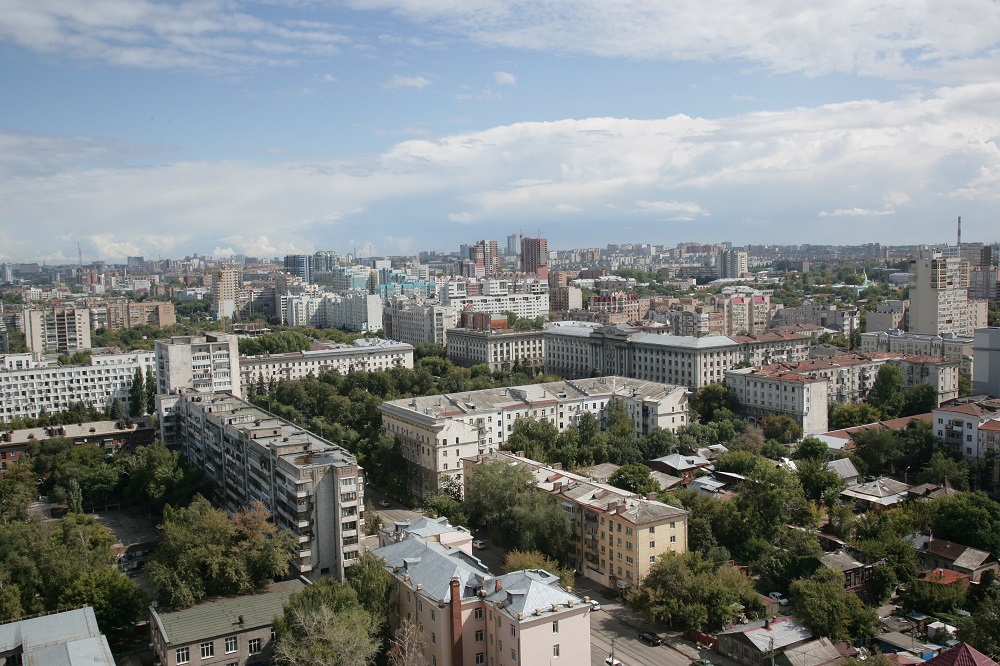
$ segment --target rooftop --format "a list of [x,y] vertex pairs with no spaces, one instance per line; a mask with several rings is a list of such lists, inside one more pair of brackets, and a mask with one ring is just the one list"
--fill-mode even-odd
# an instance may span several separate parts
[[115,662],[106,639],[100,632],[93,609],[87,607],[0,624],[0,653],[13,652],[19,649],[23,651],[23,664],[50,664],[60,666],[114,666]]

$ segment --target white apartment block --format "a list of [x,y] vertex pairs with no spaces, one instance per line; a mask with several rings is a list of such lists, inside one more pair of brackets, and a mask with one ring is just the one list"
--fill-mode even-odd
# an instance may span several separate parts
[[54,308],[50,309],[29,309],[24,311],[23,318],[25,340],[29,351],[38,354],[49,352],[62,353],[71,353],[91,348],[91,324],[90,311],[85,308]]
[[505,329],[477,330],[470,328],[458,328],[449,330],[447,340],[447,358],[457,365],[467,367],[483,364],[488,364],[491,370],[511,369],[515,364],[541,367],[544,363],[544,336],[541,330],[521,331]]
[[401,296],[392,296],[383,305],[382,320],[384,337],[413,345],[427,342],[445,346],[447,342],[447,333],[458,326],[459,312],[456,308],[431,301],[424,301],[415,297]]
[[0,357],[0,421],[9,421],[15,418],[36,418],[43,410],[50,414],[67,410],[72,404],[80,402],[106,410],[117,398],[127,410],[130,404],[129,391],[137,367],[145,375],[148,369],[155,369],[155,355],[147,350],[120,354],[93,355],[87,365],[62,366],[53,361],[40,361],[32,354],[12,354]]
[[935,436],[953,447],[955,453],[961,455],[965,460],[972,461],[983,459],[991,452],[1000,452],[1000,401],[990,398],[979,400],[959,400],[958,404],[944,405],[933,411],[933,427]]
[[962,373],[972,377],[973,369],[973,337],[953,334],[934,335],[904,332],[899,330],[890,330],[861,333],[861,353],[882,352],[909,355],[932,356],[958,362]]
[[765,368],[741,368],[727,371],[725,382],[734,392],[743,414],[758,420],[769,415],[789,415],[802,427],[804,436],[828,432],[828,380],[825,378]]
[[319,294],[305,294],[288,297],[285,302],[285,320],[289,326],[306,326],[320,328],[337,328],[350,331],[361,332],[379,330],[382,324],[382,303],[380,295],[359,291],[353,291],[345,294],[337,294],[326,292]]
[[756,365],[781,361],[795,361],[807,357],[811,340],[808,334],[766,333],[756,336],[706,336],[697,338],[644,332],[625,326],[603,326],[581,322],[553,322],[545,327],[546,371],[565,377],[576,378],[598,375],[617,375],[667,384],[678,384],[696,390],[710,383],[724,381],[726,371],[741,363]]
[[[360,554],[359,542],[364,530],[364,474],[350,452],[289,422],[274,416],[249,403],[225,393],[207,394],[187,390],[175,394],[158,396],[162,440],[178,447],[189,466],[203,472],[214,484],[212,502],[232,514],[254,501],[262,502],[279,528],[291,532],[297,544],[292,557],[294,574],[314,578],[333,576],[343,581],[344,571]],[[168,433],[168,422],[176,426]]]
[[866,313],[865,318],[865,328],[868,333],[874,332],[898,330],[905,330],[907,327],[910,302],[903,300],[889,300],[877,306],[875,311]]
[[322,372],[335,371],[343,375],[356,371],[364,372],[387,370],[395,367],[413,369],[414,346],[404,343],[374,338],[357,339],[353,346],[342,346],[297,352],[256,356],[242,356],[238,359],[242,386],[249,388],[262,382],[266,385],[273,381],[302,379],[309,375],[317,376]]
[[410,470],[410,493],[419,499],[437,489],[450,479],[462,480],[462,458],[495,452],[506,442],[517,420],[524,418],[550,422],[561,432],[576,425],[584,412],[590,412],[604,422],[610,400],[623,400],[632,419],[635,433],[642,437],[658,427],[673,431],[687,423],[688,393],[683,387],[616,377],[600,377],[588,379],[401,399],[383,403],[379,408],[382,413],[382,433],[399,439]]
[[405,538],[372,551],[383,560],[393,579],[390,597],[389,627],[395,631],[404,620],[414,623],[423,634],[426,646],[422,663],[435,666],[549,666],[553,664],[586,664],[591,660],[590,615],[592,610],[587,597],[582,599],[560,587],[558,577],[543,570],[522,570],[494,576],[482,562],[465,550],[421,535],[420,530],[415,530]]
[[508,311],[512,312],[520,318],[526,318],[533,319],[540,316],[547,318],[549,311],[549,293],[514,293],[495,295],[451,297],[441,293],[442,304],[451,306],[458,311],[467,309],[479,312],[486,312],[498,314]]
[[508,452],[498,452],[463,460],[466,481],[477,465],[495,461],[526,467],[535,479],[536,487],[554,497],[571,519],[577,543],[568,556],[568,564],[587,578],[604,586],[622,589],[636,585],[643,580],[658,557],[666,553],[687,553],[688,512],[650,497],[645,497],[605,484],[593,482],[585,477]]
[[834,305],[804,305],[797,307],[779,307],[774,310],[771,322],[772,327],[808,324],[820,326],[827,329],[841,331],[845,337],[849,338],[852,333],[860,328],[860,315],[857,309],[840,310]]
[[935,334],[953,333],[964,336],[972,335],[974,328],[970,319],[970,303],[968,297],[970,267],[968,262],[957,258],[945,258],[938,255],[910,261],[914,280],[910,292],[910,309],[909,330],[916,333]]
[[183,388],[190,388],[202,392],[226,391],[238,397],[243,395],[240,379],[238,341],[237,336],[224,333],[210,332],[202,336],[176,336],[166,340],[156,340],[154,346],[156,362],[157,393],[162,394],[172,393]]
[[974,337],[973,353],[975,358],[973,381],[973,389],[976,394],[986,394],[1000,399],[1000,327],[984,327],[976,329]]
[[721,293],[705,297],[706,309],[711,309],[722,315],[725,335],[754,335],[762,333],[769,327],[771,316],[770,291],[762,291],[743,286],[724,288]]

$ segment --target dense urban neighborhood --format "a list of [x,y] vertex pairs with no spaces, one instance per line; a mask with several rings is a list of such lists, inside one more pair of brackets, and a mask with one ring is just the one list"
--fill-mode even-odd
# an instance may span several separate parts
[[194,256],[172,261],[129,257],[126,264],[0,265],[0,664],[390,664],[394,665],[663,664],[826,666],[830,664],[993,664],[1000,656],[1000,458],[1000,336],[997,246],[966,242],[942,247],[647,245],[550,251],[545,238],[511,235],[505,244],[485,239],[451,252],[370,259],[328,252],[272,258]]

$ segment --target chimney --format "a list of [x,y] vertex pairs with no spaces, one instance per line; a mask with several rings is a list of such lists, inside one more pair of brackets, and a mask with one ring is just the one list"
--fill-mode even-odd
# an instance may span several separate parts
[[657,493],[655,492],[651,492],[647,493],[646,498],[648,500],[655,501],[657,498]]
[[771,631],[770,630],[771,621],[770,618],[766,618],[764,626],[765,630]]
[[462,613],[461,584],[459,578],[452,578],[450,582],[450,618],[452,639],[451,654],[451,660],[452,664],[461,664],[463,659],[462,630]]
[[495,579],[495,592],[498,592],[502,590],[502,582],[500,578]]

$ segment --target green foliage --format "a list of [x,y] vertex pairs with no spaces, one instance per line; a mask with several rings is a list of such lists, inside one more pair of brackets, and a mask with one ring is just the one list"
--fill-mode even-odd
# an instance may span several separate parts
[[230,519],[224,511],[214,508],[202,496],[196,496],[188,507],[175,509],[168,505],[165,510],[163,522],[159,526],[160,538],[159,547],[151,557],[147,569],[150,581],[156,587],[160,601],[172,607],[187,607],[209,597],[244,593],[264,587],[275,577],[285,575],[289,567],[288,553],[295,545],[294,539],[270,522],[270,516],[261,503],[255,502]]
[[644,495],[651,493],[657,493],[661,491],[660,486],[652,477],[650,468],[639,463],[625,465],[616,470],[608,479],[608,484],[627,491]]
[[447,358],[447,352],[445,346],[434,343],[426,342],[414,344],[414,354],[415,362],[425,358],[433,358],[435,357],[443,359]]
[[834,429],[843,429],[873,423],[879,420],[881,415],[877,408],[867,403],[860,402],[858,403],[833,403],[829,413],[829,428]]
[[351,586],[332,579],[324,579],[292,595],[284,607],[282,615],[276,618],[274,628],[276,637],[273,655],[275,662],[282,666],[298,666],[302,664],[327,664],[341,666],[366,666],[372,663],[380,645],[380,633],[384,618],[372,616],[359,601],[356,592]]
[[912,385],[903,390],[903,404],[900,412],[900,416],[908,416],[929,413],[938,406],[937,393],[936,388],[929,384],[920,383]]
[[0,522],[14,521],[18,522],[28,520],[28,508],[37,493],[37,476],[31,468],[30,463],[20,462],[9,462],[4,474],[0,479]]
[[947,480],[957,490],[965,491],[969,489],[969,465],[963,460],[957,460],[942,451],[936,451],[931,457],[927,467],[918,474],[917,479],[919,483],[943,484]]
[[905,611],[916,611],[933,615],[941,613],[953,614],[964,607],[966,598],[966,589],[958,584],[947,585],[923,580],[915,580],[904,593],[902,605]]
[[727,565],[719,566],[705,559],[698,552],[690,552],[683,555],[668,553],[661,555],[651,568],[649,574],[627,597],[628,605],[655,622],[665,622],[681,630],[702,629],[706,626],[721,627],[737,615],[741,604],[750,616],[759,615],[763,609],[750,581],[735,569]]
[[839,494],[846,488],[846,484],[835,471],[828,469],[828,463],[825,458],[812,457],[798,460],[797,472],[805,497],[810,501],[826,503],[829,507],[839,502]]
[[259,337],[245,338],[240,338],[238,342],[240,354],[250,356],[296,352],[309,349],[312,341],[309,337],[301,332],[292,330],[268,333]]
[[759,461],[748,473],[745,480],[739,484],[739,493],[732,501],[742,514],[746,529],[749,533],[772,542],[787,524],[811,524],[813,519],[801,485],[795,474],[786,468],[779,468],[765,461]]
[[877,617],[874,610],[864,605],[856,595],[847,592],[843,586],[843,576],[840,572],[828,567],[821,567],[810,578],[794,580],[790,587],[790,596],[795,606],[794,615],[816,636],[828,637],[832,640],[853,640],[874,635],[876,629]]
[[879,370],[874,383],[867,397],[867,403],[879,410],[882,419],[891,419],[899,416],[905,401],[902,390],[903,384],[903,374],[901,368],[886,362]]
[[375,555],[370,550],[365,549],[357,560],[352,563],[346,570],[346,579],[349,586],[353,588],[361,604],[373,618],[385,618],[388,612],[389,596],[393,582],[392,576],[386,568],[383,560]]
[[690,400],[690,406],[697,414],[702,424],[707,424],[717,420],[732,418],[739,408],[739,404],[734,391],[723,382],[715,382],[707,385],[695,393]]
[[504,573],[508,573],[522,570],[539,569],[546,571],[559,577],[561,585],[565,588],[572,588],[575,584],[575,573],[572,568],[562,566],[554,559],[538,551],[531,551],[511,550],[506,553],[503,568]]
[[766,440],[775,440],[783,444],[787,444],[797,440],[802,437],[802,428],[790,416],[783,414],[772,414],[766,416],[761,419],[761,425],[764,436]]
[[1000,659],[1000,595],[994,586],[989,593],[971,612],[970,617],[958,618],[957,635],[958,640],[966,642],[981,652],[995,660]]
[[57,358],[58,363],[63,366],[76,365],[89,365],[92,355],[90,350],[78,351],[71,354],[60,354]]
[[992,553],[1000,552],[1000,505],[981,492],[975,492],[940,498],[930,504],[930,508],[933,512],[932,527],[935,537],[957,542]]
[[129,388],[129,415],[133,417],[141,416],[145,414],[149,411],[148,398],[148,393],[145,386],[145,376],[141,368],[137,367],[135,370],[132,381]]
[[113,636],[126,634],[136,622],[144,618],[149,601],[146,595],[134,581],[119,570],[110,568],[89,570],[74,581],[59,597],[59,607],[75,607],[86,605],[93,607],[99,624],[103,630]]
[[829,456],[829,450],[826,444],[822,441],[814,437],[806,437],[797,446],[792,456],[795,460],[812,459],[818,459],[825,462]]

